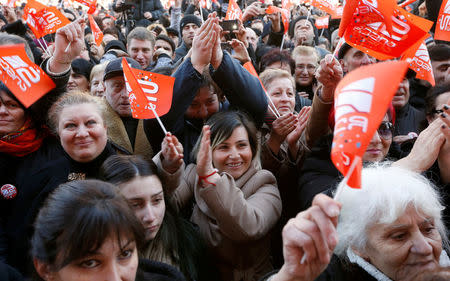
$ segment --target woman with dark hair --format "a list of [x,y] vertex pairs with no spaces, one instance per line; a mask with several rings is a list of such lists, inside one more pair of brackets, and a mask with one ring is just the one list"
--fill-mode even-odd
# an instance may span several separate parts
[[138,156],[115,155],[108,158],[103,164],[101,170],[105,180],[116,185],[143,226],[145,235],[145,244],[140,255],[145,258],[169,264],[179,269],[185,276],[187,280],[214,280],[214,271],[207,258],[206,248],[201,238],[191,224],[178,216],[163,192],[162,185],[157,173],[157,168],[153,161],[149,162]]
[[270,238],[269,233],[277,221],[281,213],[281,201],[275,178],[269,171],[262,170],[259,165],[259,145],[254,124],[242,113],[233,111],[216,113],[208,120],[194,149],[197,164],[190,164],[184,171],[182,147],[175,138],[167,135],[162,145],[162,151],[153,158],[164,178],[171,178],[172,182],[164,186],[168,195],[179,210],[193,198],[196,203],[190,220],[198,225],[200,232],[209,245],[223,280],[257,280],[272,268],[269,258],[270,254]]
[[175,269],[163,264],[142,260],[138,263],[138,251],[142,246],[144,237],[142,227],[115,186],[104,182],[93,180],[75,181],[62,185],[51,194],[40,211],[35,222],[35,230],[31,241],[33,262],[39,280],[59,280],[63,281],[78,280],[92,281],[97,280],[120,280],[124,281],[145,280],[153,280],[164,277],[174,280],[184,280]]

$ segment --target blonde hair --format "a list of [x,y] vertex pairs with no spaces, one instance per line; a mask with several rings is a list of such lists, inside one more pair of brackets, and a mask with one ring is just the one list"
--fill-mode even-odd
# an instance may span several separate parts
[[62,95],[51,107],[48,114],[48,123],[50,127],[55,134],[58,134],[58,126],[60,117],[62,112],[64,108],[75,105],[86,104],[90,104],[94,105],[100,114],[104,123],[105,121],[105,106],[101,98],[90,95],[88,92],[78,91],[72,91]]
[[260,79],[265,88],[267,89],[269,84],[273,82],[275,79],[279,79],[286,78],[290,80],[294,89],[295,89],[295,81],[291,74],[288,72],[284,70],[278,69],[267,69],[260,74]]
[[295,47],[292,53],[292,56],[295,61],[299,56],[311,56],[315,58],[315,62],[318,63],[320,59],[318,54],[314,47],[306,46],[299,46]]
[[159,27],[161,30],[159,34],[158,35],[162,34],[167,36],[168,35],[166,30],[164,26],[162,24],[156,23],[154,23],[147,26],[147,30],[149,31],[153,31],[155,28]]
[[[92,81],[94,77],[95,76],[99,74],[104,72],[106,67],[108,63],[109,62],[103,62],[105,63],[98,64],[93,67],[90,74],[90,81]],[[103,81],[103,76],[101,80]]]

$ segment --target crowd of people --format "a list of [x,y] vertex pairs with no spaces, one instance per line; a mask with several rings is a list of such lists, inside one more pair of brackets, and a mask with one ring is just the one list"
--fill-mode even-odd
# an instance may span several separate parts
[[[8,87],[0,80],[0,280],[193,280],[254,281],[325,280],[450,280],[449,238],[450,212],[450,42],[433,40],[433,28],[426,41],[436,85],[417,78],[414,70],[408,70],[401,82],[383,119],[364,153],[361,189],[349,189],[330,158],[334,125],[334,96],[337,84],[350,72],[378,60],[344,42],[337,51],[339,19],[330,20],[329,26],[319,31],[314,21],[326,13],[307,4],[291,5],[289,30],[285,30],[281,13],[266,14],[266,5],[282,5],[274,1],[236,1],[244,13],[233,30],[228,30],[223,23],[229,3],[219,0],[206,9],[198,0],[176,0],[167,11],[158,0],[143,0],[133,6],[118,0],[109,7],[98,6],[93,18],[103,33],[103,41],[97,45],[84,10],[58,6],[71,23],[42,38],[36,38],[22,18],[24,7],[2,6],[0,12],[0,45],[24,44],[27,55],[53,80],[55,87],[30,107],[25,107]],[[164,133],[158,119],[133,119],[122,63],[124,57],[132,68],[174,77],[172,104],[168,113],[159,118],[169,133]],[[412,13],[436,22],[442,1],[417,0],[407,6]],[[260,78],[253,76],[243,65],[253,65]]]

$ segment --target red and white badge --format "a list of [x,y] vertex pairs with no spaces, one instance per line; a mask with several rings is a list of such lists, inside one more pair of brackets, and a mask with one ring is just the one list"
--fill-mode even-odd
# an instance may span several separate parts
[[4,184],[0,189],[1,195],[6,199],[12,199],[16,197],[17,193],[17,189],[14,185],[8,184]]

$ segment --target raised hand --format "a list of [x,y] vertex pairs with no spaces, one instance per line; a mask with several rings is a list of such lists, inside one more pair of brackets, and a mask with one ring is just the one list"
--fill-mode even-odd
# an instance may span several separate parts
[[[284,281],[293,280],[312,281],[324,271],[328,265],[333,251],[338,242],[338,240],[336,228],[341,207],[340,203],[325,195],[319,193],[314,199],[311,207],[305,211],[300,213],[294,218],[289,220],[282,232],[284,264],[280,270],[271,280],[274,281]],[[306,262],[300,263],[304,255],[306,255]]]
[[215,39],[215,40],[212,52],[211,60],[211,64],[214,69],[220,68],[219,67],[222,61],[223,56],[223,52],[220,43],[221,43],[220,36],[221,32],[222,34],[222,29],[218,23],[218,17],[217,19],[216,14],[215,12],[210,16],[216,19],[214,23],[214,27],[215,31],[218,35]]
[[[212,162],[212,151],[210,139],[211,133],[209,125],[205,125],[202,130],[202,136],[200,145],[199,150],[197,154],[197,173],[200,178],[209,175],[213,174],[214,170]],[[208,181],[214,183],[214,180],[218,178],[209,176]],[[199,184],[206,186],[205,182],[199,179]],[[219,175],[214,175],[217,176]]]
[[233,57],[238,60],[243,64],[247,62],[251,61],[251,59],[245,46],[244,43],[239,40],[235,39],[232,39],[231,44],[232,49],[233,47],[234,52]]
[[264,10],[261,6],[261,2],[257,1],[255,1],[244,10],[243,13],[242,21],[245,22],[265,13],[265,8]]
[[299,148],[299,143],[298,141],[306,126],[311,112],[311,106],[306,106],[302,108],[297,117],[298,122],[297,125],[293,131],[286,136],[286,140],[288,144],[290,154],[294,159],[297,157],[297,153]]
[[71,23],[59,29],[58,30],[55,35],[55,48],[53,56],[50,60],[49,65],[49,70],[52,72],[60,73],[70,68],[70,64],[76,57],[80,55],[84,45],[84,31],[86,23],[84,18],[79,18]]
[[272,152],[276,155],[278,154],[281,145],[286,138],[296,127],[298,122],[297,118],[294,114],[290,113],[282,116],[278,118],[272,123],[272,127],[269,138],[267,143]]
[[214,25],[217,20],[215,16],[214,17],[210,16],[206,22],[201,26],[194,37],[192,45],[191,61],[193,66],[198,72],[202,73],[205,67],[209,64],[211,60],[212,52],[214,45],[217,40],[218,34],[215,30]]
[[183,148],[181,144],[176,137],[169,132],[165,137],[162,143],[161,149],[162,163],[163,169],[169,173],[173,174],[182,166],[183,162]]
[[327,54],[324,59],[321,60],[318,68],[316,71],[315,76],[318,82],[320,82],[323,86],[321,97],[322,100],[326,102],[331,102],[334,97],[334,91],[343,76],[343,71],[341,66],[339,62],[331,54]]

